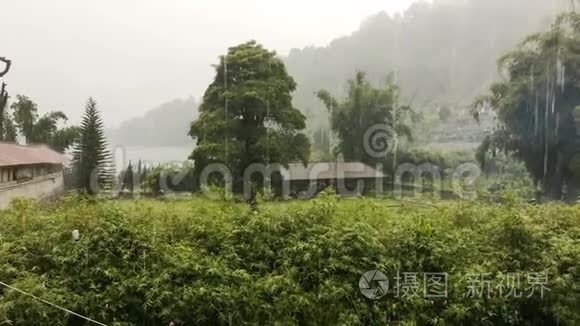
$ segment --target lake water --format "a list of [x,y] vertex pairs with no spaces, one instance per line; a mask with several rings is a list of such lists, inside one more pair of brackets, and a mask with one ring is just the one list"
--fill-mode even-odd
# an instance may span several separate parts
[[113,150],[114,158],[117,171],[120,171],[130,163],[136,164],[140,161],[149,165],[154,165],[179,162],[180,163],[186,160],[193,150],[193,147],[130,147],[116,146]]

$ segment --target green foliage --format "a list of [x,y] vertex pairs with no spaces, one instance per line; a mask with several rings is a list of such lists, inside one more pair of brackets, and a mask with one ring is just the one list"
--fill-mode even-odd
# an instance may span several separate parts
[[408,163],[413,164],[418,166],[425,163],[433,164],[438,167],[442,171],[446,169],[455,169],[462,164],[467,163],[475,163],[476,161],[473,151],[440,151],[415,148],[410,149],[400,150],[398,154],[398,164]]
[[85,110],[80,129],[80,134],[79,139],[75,145],[73,161],[77,182],[77,186],[79,190],[88,194],[97,194],[99,190],[112,188],[115,176],[114,167],[112,161],[112,156],[107,146],[107,142],[104,134],[103,123],[96,105],[95,99],[89,98]]
[[365,151],[365,142],[371,141],[365,138],[365,133],[372,127],[378,124],[384,124],[388,126],[388,130],[393,141],[398,141],[397,136],[412,138],[411,131],[405,120],[411,108],[399,105],[399,89],[389,78],[384,88],[375,88],[366,80],[365,73],[357,72],[355,78],[348,81],[348,96],[342,102],[332,97],[327,90],[318,90],[317,95],[327,108],[331,116],[331,128],[338,135],[339,141],[335,152],[343,154],[345,160],[372,163],[377,159]]
[[482,144],[478,157],[482,162],[487,158],[486,154],[501,151],[513,154],[525,163],[535,182],[542,182],[546,194],[555,199],[562,198],[562,186],[566,183],[572,187],[573,180],[569,177],[574,173],[567,168],[570,156],[578,150],[575,140],[576,134],[573,112],[580,98],[580,87],[576,81],[580,78],[580,15],[573,13],[560,15],[548,31],[530,36],[515,50],[502,57],[499,61],[499,69],[506,74],[506,80],[492,85],[489,94],[479,97],[474,104],[474,111],[476,118],[480,108],[488,104],[497,114],[500,125]]
[[236,197],[232,195],[234,194],[228,192],[228,191],[225,187],[221,187],[217,185],[213,184],[208,184],[210,185],[203,185],[201,190],[202,190],[204,195],[210,198],[214,198],[224,202],[231,202],[236,200]]
[[[28,138],[32,137],[34,134],[35,124],[38,119],[38,111],[37,104],[27,97],[21,95],[17,95],[16,98],[17,98],[16,102],[12,103],[11,107],[13,111],[13,117],[14,121],[18,127],[20,133],[24,136]],[[57,113],[53,114],[54,118],[58,119],[62,117]]]
[[[439,204],[431,208],[405,207],[393,208],[391,202],[367,199],[340,200],[331,192],[324,192],[319,199],[309,202],[263,203],[258,211],[251,211],[246,205],[200,199],[161,202],[148,200],[113,202],[70,197],[43,209],[28,201],[0,214],[0,280],[45,299],[109,325],[162,325],[173,319],[182,325],[209,324],[234,324],[383,325],[388,324],[425,325],[434,323],[456,325],[575,325],[580,323],[578,281],[580,266],[580,212],[578,206],[524,206],[514,202],[501,206],[473,203]],[[467,273],[487,272],[494,285],[508,272],[524,274],[519,290],[526,290],[525,276],[527,272],[547,272],[550,280],[543,300],[537,296],[517,298],[499,296],[496,292],[488,298],[470,298],[465,296],[468,286]],[[80,320],[0,286],[0,321],[14,324],[57,325],[84,325]],[[396,272],[449,272],[449,294],[446,300],[417,297],[395,298],[393,289]],[[371,269],[383,270],[392,282],[388,295],[374,302],[359,293],[358,282],[362,274]],[[80,239],[74,242],[71,236],[71,230],[80,230]],[[25,228],[21,216],[27,216]]]
[[129,162],[129,163],[128,167],[120,174],[121,188],[120,186],[121,191],[125,191],[125,190],[132,194],[134,193],[136,186],[136,177],[139,176],[135,173],[134,168],[132,162]]
[[222,163],[228,166],[234,177],[235,185],[239,187],[243,172],[250,164],[270,162],[284,164],[298,160],[308,162],[310,147],[308,138],[298,131],[305,129],[305,117],[292,104],[291,93],[295,90],[296,84],[275,52],[268,51],[256,42],[252,41],[230,48],[226,55],[220,58],[220,62],[216,67],[216,77],[206,90],[200,109],[200,117],[191,124],[190,134],[198,143],[191,156],[196,163],[195,167],[197,174],[210,163]]
[[79,135],[79,128],[75,126],[60,128],[59,125],[67,121],[67,117],[62,111],[51,111],[42,116],[38,116],[38,109],[37,104],[27,97],[22,95],[17,95],[15,102],[11,104],[12,114],[5,112],[4,129],[0,134],[5,140],[14,141],[18,131],[26,138],[27,143],[38,144],[46,144],[55,150],[62,152],[66,151],[77,139]]
[[[326,46],[311,46],[291,50],[285,61],[289,71],[295,78],[298,85],[294,103],[301,108],[311,108],[314,113],[309,121],[314,130],[320,126],[327,126],[327,115],[312,93],[322,87],[338,97],[347,95],[343,86],[340,82],[357,70],[367,71],[370,82],[380,82],[387,73],[397,70],[402,99],[413,103],[415,110],[426,106],[431,110],[440,105],[462,106],[469,105],[470,100],[496,76],[496,59],[527,35],[548,27],[557,10],[569,8],[570,0],[444,0],[438,1],[416,1],[402,14],[376,13],[361,23],[359,28],[348,35],[334,39]],[[527,14],[522,15],[523,8]]]
[[0,124],[0,141],[15,142],[17,138],[17,129],[8,111],[3,111],[0,116],[0,120],[2,120]]
[[148,170],[146,174],[139,181],[141,182],[143,190],[151,193],[154,195],[160,195],[166,191],[191,192],[196,191],[193,172],[193,162],[187,161],[180,164],[175,163],[155,166]]
[[129,195],[135,195],[136,191],[139,195],[142,192],[150,190],[147,186],[146,180],[150,179],[149,178],[149,170],[147,166],[143,164],[140,159],[136,167],[133,166],[131,161],[126,169],[121,171],[119,180],[121,184],[120,187],[122,193],[125,194],[125,191],[128,191]]

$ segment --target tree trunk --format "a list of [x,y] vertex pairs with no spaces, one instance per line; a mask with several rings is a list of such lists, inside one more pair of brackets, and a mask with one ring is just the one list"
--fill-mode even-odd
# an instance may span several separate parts
[[11,61],[3,57],[0,57],[0,62],[4,63],[4,69],[0,71],[0,78],[7,74],[9,72],[11,65]]
[[547,200],[552,201],[562,200],[562,190],[563,184],[561,175],[553,175],[555,176],[548,177],[545,182],[544,187],[544,196]]
[[[0,132],[4,131],[3,130],[4,122],[4,114],[6,103],[7,105],[8,96],[7,92],[5,90],[6,84],[2,83],[0,87]],[[0,134],[0,137],[4,137],[4,135]]]

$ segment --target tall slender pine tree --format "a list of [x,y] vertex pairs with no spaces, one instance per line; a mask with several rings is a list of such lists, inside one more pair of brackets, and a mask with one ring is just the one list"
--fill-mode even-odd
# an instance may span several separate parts
[[90,97],[85,108],[85,112],[82,121],[79,139],[75,146],[73,159],[75,171],[77,178],[77,185],[79,190],[88,194],[96,194],[101,190],[106,190],[110,189],[114,186],[115,172],[112,162],[112,156],[110,151],[107,146],[107,142],[105,137],[103,123],[98,110],[96,101]]

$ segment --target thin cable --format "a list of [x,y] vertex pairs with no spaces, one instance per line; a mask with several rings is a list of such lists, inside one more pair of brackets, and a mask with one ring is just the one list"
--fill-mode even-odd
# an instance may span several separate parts
[[0,285],[4,286],[25,295],[49,305],[76,316],[98,325],[105,326],[109,326],[107,325],[102,323],[74,312],[65,308],[59,306],[55,304],[31,294],[0,281]]

